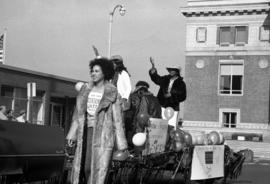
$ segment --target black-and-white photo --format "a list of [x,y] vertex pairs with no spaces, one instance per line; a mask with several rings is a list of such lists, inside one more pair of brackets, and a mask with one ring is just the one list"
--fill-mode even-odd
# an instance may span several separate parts
[[0,184],[177,184],[269,184],[270,177],[270,0],[93,0],[0,0]]

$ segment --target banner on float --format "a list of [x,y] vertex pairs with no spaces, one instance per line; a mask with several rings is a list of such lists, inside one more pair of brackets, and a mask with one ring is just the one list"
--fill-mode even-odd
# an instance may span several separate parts
[[210,145],[206,146],[195,146],[194,148],[192,161],[191,174],[191,180],[198,180],[222,177],[224,176],[224,145]]
[[166,120],[155,118],[150,118],[149,122],[148,133],[147,141],[145,147],[145,148],[143,151],[143,155],[147,155],[155,153],[160,153],[165,151],[165,149],[166,141],[167,137],[168,121]]

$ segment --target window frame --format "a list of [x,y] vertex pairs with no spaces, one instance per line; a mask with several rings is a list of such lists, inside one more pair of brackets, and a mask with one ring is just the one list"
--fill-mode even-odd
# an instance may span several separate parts
[[207,28],[205,27],[198,27],[196,30],[196,41],[199,43],[203,43],[207,41]]
[[[2,98],[10,99],[11,101],[11,108],[14,112],[15,104],[15,87],[8,85],[3,84],[0,86],[1,90],[0,88],[1,92],[1,94],[0,94]],[[3,89],[4,88],[12,88],[12,96],[5,96],[3,93],[2,95]]]
[[[234,46],[239,47],[244,46],[248,44],[249,34],[249,26],[245,24],[246,25],[221,25],[217,26],[217,37],[216,44],[220,47],[225,47]],[[246,41],[244,42],[236,42],[237,36],[237,28],[239,27],[245,27],[246,31]],[[223,28],[229,28],[230,30],[230,41],[228,42],[221,42],[221,33]]]
[[[63,104],[60,103],[50,102],[49,109],[50,107],[50,115],[49,126],[58,127],[64,128],[62,122],[63,124],[64,115],[65,117],[64,112],[64,108]],[[53,124],[53,119],[55,114],[54,113],[54,108],[58,108],[56,107],[60,108],[60,117],[59,115],[60,120],[59,120],[58,124]]]
[[[248,44],[248,26],[244,25],[238,25],[240,26],[235,26],[235,30],[234,28],[235,32],[234,41],[235,46],[246,46],[244,45]],[[244,27],[245,28],[245,32],[246,36],[245,34],[246,39],[245,42],[237,42],[237,35],[239,34],[236,34],[240,31],[236,31],[238,30],[236,29],[241,27]]]
[[223,47],[226,46],[224,47],[232,45],[231,44],[231,38],[230,36],[230,41],[228,42],[221,42],[221,36],[222,28],[225,28],[223,29],[228,28],[229,28],[229,32],[231,35],[231,26],[220,26],[219,29],[219,34],[218,32],[219,36],[219,46]]
[[[218,77],[218,87],[217,85],[218,96],[243,96],[244,94],[244,67],[245,69],[244,64],[244,60],[219,60]],[[228,94],[221,93],[220,85],[221,83],[221,65],[242,65],[243,67],[242,81],[241,88],[242,86],[241,91],[241,93],[239,94],[232,93],[233,89],[232,91],[232,81],[230,83],[230,93]],[[232,74],[229,76],[233,76]],[[232,79],[232,77],[230,78]]]
[[[270,25],[263,25],[259,27],[259,40],[263,42],[268,42],[266,41],[270,42]],[[264,29],[264,28],[268,28],[267,33],[263,33]],[[265,34],[269,34],[267,36],[269,37],[265,38]]]
[[[232,108],[219,108],[219,122],[221,127],[224,128],[231,128],[229,129],[234,128],[232,129],[237,128],[239,127],[236,125],[239,125],[241,118],[240,120],[241,111],[240,109]],[[223,113],[236,113],[236,120],[235,127],[231,127],[231,123],[229,123],[229,127],[225,127],[223,121]]]
[[[20,109],[16,109],[15,106],[16,106],[16,102],[21,101],[25,101],[26,105],[25,111],[27,109],[31,102],[37,102],[41,103],[43,109],[41,113],[42,113],[41,116],[42,120],[38,120],[34,122],[34,121],[31,123],[36,124],[45,124],[45,91],[41,90],[36,90],[37,95],[38,94],[42,94],[40,96],[32,97],[30,100],[27,96],[27,88],[20,87],[3,84],[1,86],[0,84],[1,96],[1,97],[8,98],[11,100],[11,108],[14,112],[18,111],[18,113]],[[5,87],[12,88],[12,96],[6,96],[2,95],[2,88]],[[21,97],[17,96],[19,90],[20,92],[21,90],[25,90],[26,92],[26,96]]]

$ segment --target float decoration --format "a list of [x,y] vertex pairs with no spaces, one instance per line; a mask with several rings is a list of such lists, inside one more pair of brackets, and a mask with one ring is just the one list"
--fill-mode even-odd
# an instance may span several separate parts
[[166,109],[165,107],[164,116],[166,119],[166,120],[170,120],[174,115],[174,109],[171,107],[167,107]]

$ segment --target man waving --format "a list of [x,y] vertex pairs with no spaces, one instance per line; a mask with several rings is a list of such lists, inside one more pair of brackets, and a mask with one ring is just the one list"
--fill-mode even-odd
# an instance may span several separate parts
[[169,75],[160,76],[157,72],[157,69],[155,68],[154,61],[152,57],[150,57],[150,61],[152,65],[151,69],[149,70],[149,74],[152,81],[156,84],[160,86],[160,88],[158,92],[157,97],[161,106],[162,106],[163,110],[167,107],[171,107],[175,110],[174,116],[170,119],[169,124],[173,126],[176,126],[177,117],[180,109],[179,108],[179,103],[184,101],[186,98],[186,85],[183,79],[180,75],[181,68],[167,67],[167,71],[168,69]]

